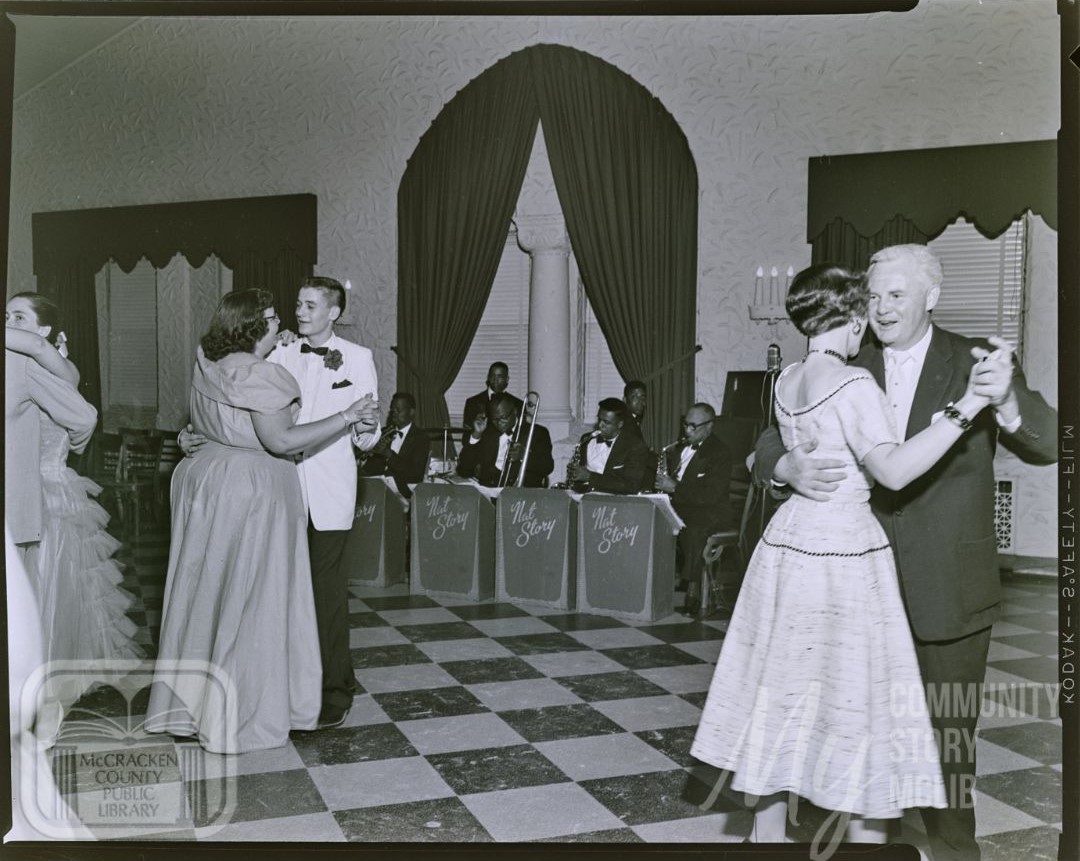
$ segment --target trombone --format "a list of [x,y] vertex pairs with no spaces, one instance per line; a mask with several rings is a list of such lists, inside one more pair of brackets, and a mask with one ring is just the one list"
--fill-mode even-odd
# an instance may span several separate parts
[[533,436],[536,418],[539,408],[540,396],[536,391],[528,391],[518,422],[508,448],[497,487],[502,488],[509,486],[512,459],[510,452],[514,445],[519,443],[526,417],[531,413],[532,418],[529,422],[529,431],[527,435],[518,473],[514,486],[523,487],[526,466]]

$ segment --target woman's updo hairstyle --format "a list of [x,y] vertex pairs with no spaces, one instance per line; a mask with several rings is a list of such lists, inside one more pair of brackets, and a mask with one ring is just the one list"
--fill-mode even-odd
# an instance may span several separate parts
[[848,322],[854,317],[866,317],[869,301],[869,294],[865,273],[858,273],[834,263],[819,263],[811,266],[799,272],[792,280],[785,303],[790,320],[804,336],[811,337],[829,331]]
[[254,351],[256,343],[266,335],[269,329],[269,322],[264,316],[264,312],[273,305],[273,298],[270,292],[262,289],[249,289],[226,294],[215,311],[207,333],[201,337],[200,343],[207,359],[215,361],[233,353]]

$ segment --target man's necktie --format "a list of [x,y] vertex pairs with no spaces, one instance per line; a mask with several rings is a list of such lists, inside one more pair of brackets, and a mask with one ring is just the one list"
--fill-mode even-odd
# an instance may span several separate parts
[[313,353],[319,356],[325,356],[328,352],[328,348],[324,346],[322,347],[312,347],[309,343],[303,342],[300,349],[301,354]]
[[613,440],[611,440],[600,437],[596,440],[600,444],[606,446],[610,448],[612,446]]

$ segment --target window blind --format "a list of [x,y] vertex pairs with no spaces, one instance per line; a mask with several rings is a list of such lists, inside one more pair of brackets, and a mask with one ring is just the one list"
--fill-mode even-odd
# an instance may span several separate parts
[[510,380],[507,390],[523,399],[527,390],[529,319],[529,257],[517,246],[515,233],[508,236],[485,310],[470,349],[455,381],[445,395],[451,423],[456,426],[461,422],[466,399],[484,389],[489,365],[500,360],[508,365]]
[[1019,357],[1021,348],[1025,285],[1025,219],[1018,219],[1003,234],[992,240],[981,235],[972,224],[961,217],[928,245],[942,263],[944,278],[939,301],[933,312],[934,322],[949,330],[972,337],[1000,336],[1016,346]]

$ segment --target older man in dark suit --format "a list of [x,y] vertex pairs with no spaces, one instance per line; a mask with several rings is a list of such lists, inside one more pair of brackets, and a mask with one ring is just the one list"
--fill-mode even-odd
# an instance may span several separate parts
[[712,406],[706,403],[696,403],[689,409],[683,422],[684,444],[666,451],[665,471],[656,477],[656,489],[671,494],[672,506],[685,524],[678,537],[681,561],[680,576],[687,584],[686,601],[680,612],[691,615],[710,610],[708,596],[702,594],[703,553],[708,536],[719,529],[730,529],[733,521],[729,497],[732,459],[729,449],[712,431],[716,415]]
[[616,398],[607,398],[599,402],[596,431],[583,435],[578,445],[577,462],[569,471],[571,480],[577,488],[619,494],[634,494],[651,488],[655,471],[648,449],[639,434],[624,430],[628,420],[626,403]]
[[[878,342],[865,344],[854,364],[869,370],[884,390],[906,439],[921,431],[964,393],[973,363],[978,362],[974,390],[989,397],[993,408],[980,414],[971,430],[929,471],[898,492],[875,486],[870,501],[891,542],[939,746],[949,808],[921,810],[934,861],[979,859],[973,802],[975,775],[975,733],[992,623],[999,613],[1001,599],[994,522],[995,483],[992,462],[997,441],[1029,463],[1048,464],[1056,461],[1056,413],[1037,392],[1030,391],[1007,343],[992,337],[987,345],[932,325],[931,312],[938,300],[943,274],[939,262],[924,245],[886,247],[873,256],[868,274],[870,291],[869,322]],[[818,500],[835,488],[837,462],[814,457],[812,442],[785,453],[774,430],[757,443],[755,478]],[[954,706],[970,702],[966,710]]]
[[[482,424],[474,420],[471,443],[462,449],[457,469],[460,476],[477,479],[483,486],[496,487],[503,478],[503,486],[511,486],[516,484],[523,459],[525,461],[523,487],[544,487],[554,466],[550,433],[544,426],[527,422],[520,414],[520,409],[516,404],[517,399],[503,391],[493,396],[488,409],[488,420]],[[527,458],[524,450],[528,444]]]
[[390,476],[394,481],[396,488],[403,498],[410,499],[412,495],[409,485],[421,482],[425,474],[430,454],[430,441],[425,432],[413,426],[416,404],[414,396],[407,392],[397,392],[392,396],[389,412],[389,424],[377,444],[368,452],[362,455],[361,474],[369,476]]

